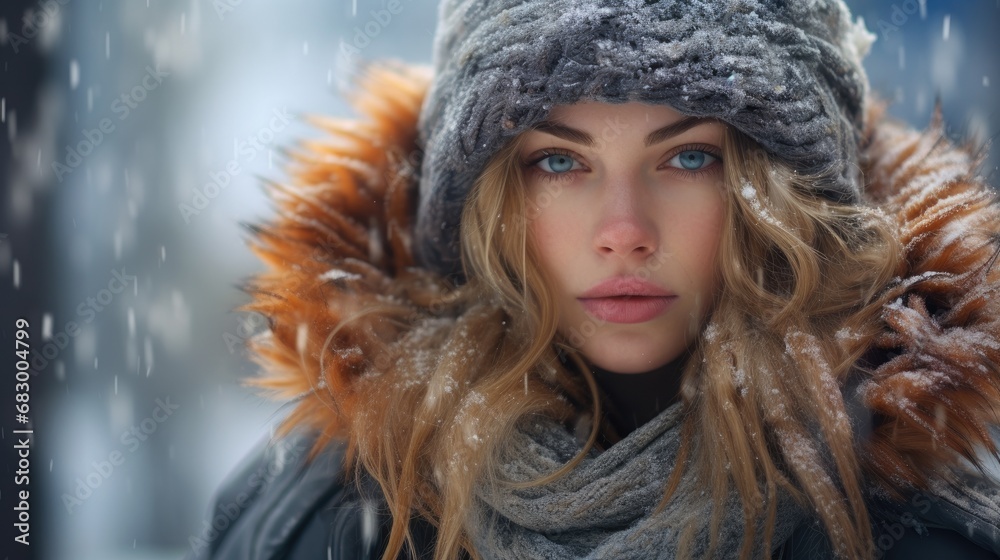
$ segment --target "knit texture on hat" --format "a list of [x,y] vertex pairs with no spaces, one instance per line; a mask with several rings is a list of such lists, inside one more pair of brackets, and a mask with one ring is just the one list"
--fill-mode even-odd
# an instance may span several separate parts
[[419,117],[419,143],[424,147],[415,248],[421,265],[462,281],[458,224],[466,196],[492,154],[513,137],[545,119],[554,105],[590,100],[612,103],[637,102],[668,105],[685,115],[719,118],[759,142],[765,149],[806,173],[819,173],[828,179],[817,185],[817,192],[835,201],[857,202],[860,184],[856,153],[863,128],[868,81],[861,63],[875,37],[860,18],[853,24],[843,0],[442,0],[433,56],[434,78]]

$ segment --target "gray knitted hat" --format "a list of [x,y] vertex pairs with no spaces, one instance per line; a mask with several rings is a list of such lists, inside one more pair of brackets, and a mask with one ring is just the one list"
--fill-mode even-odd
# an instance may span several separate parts
[[419,116],[419,140],[424,148],[415,239],[415,254],[419,264],[464,283],[460,262],[459,223],[466,195],[491,156],[513,137],[545,119],[553,105],[592,100],[613,103],[633,101],[668,105],[684,115],[716,117],[751,137],[772,153],[806,173],[821,173],[830,179],[816,189],[831,200],[858,201],[857,152],[863,128],[868,82],[861,62],[875,38],[859,17],[854,25],[843,0],[442,0],[433,54],[434,78]]

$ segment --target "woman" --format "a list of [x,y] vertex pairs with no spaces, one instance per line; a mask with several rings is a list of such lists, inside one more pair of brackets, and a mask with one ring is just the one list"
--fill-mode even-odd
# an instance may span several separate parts
[[873,38],[840,1],[806,3],[709,2],[515,3],[468,0],[442,3],[433,71],[393,64],[366,67],[352,98],[364,121],[315,120],[335,138],[305,146],[288,185],[272,185],[281,217],[257,229],[254,250],[271,267],[246,287],[254,300],[243,308],[269,317],[270,330],[251,345],[266,374],[254,383],[293,403],[276,444],[263,446],[224,484],[205,530],[190,541],[196,556],[219,558],[398,558],[656,558],[989,557],[1000,552],[1000,489],[985,472],[1000,400],[1000,316],[993,296],[1000,215],[989,188],[974,176],[981,157],[944,139],[939,108],[930,129],[922,135],[884,117],[885,105],[870,96],[861,61]]

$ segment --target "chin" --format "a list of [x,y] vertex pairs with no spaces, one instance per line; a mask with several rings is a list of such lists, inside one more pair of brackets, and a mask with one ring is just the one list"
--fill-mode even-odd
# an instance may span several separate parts
[[602,369],[611,372],[625,374],[632,374],[649,372],[670,363],[675,358],[680,355],[680,351],[664,353],[662,346],[645,351],[641,349],[630,348],[626,345],[607,345],[599,349],[590,349],[584,348],[582,352],[589,362]]

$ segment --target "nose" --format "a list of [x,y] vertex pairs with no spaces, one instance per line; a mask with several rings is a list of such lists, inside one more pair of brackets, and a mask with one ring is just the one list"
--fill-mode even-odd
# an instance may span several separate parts
[[641,191],[643,187],[636,181],[626,180],[606,188],[602,201],[600,215],[594,237],[595,250],[603,256],[617,256],[621,258],[645,259],[656,252],[658,248],[658,230],[656,222],[650,214],[650,205],[644,202]]

